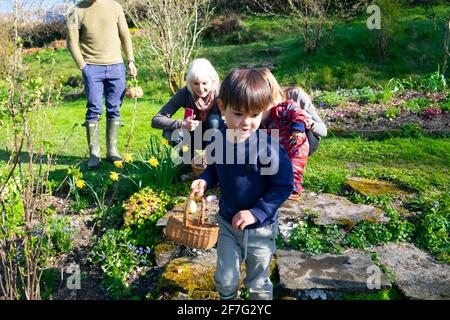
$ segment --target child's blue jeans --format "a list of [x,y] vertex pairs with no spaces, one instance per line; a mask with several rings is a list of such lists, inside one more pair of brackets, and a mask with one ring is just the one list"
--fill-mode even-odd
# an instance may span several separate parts
[[120,110],[124,95],[126,84],[125,67],[123,63],[108,65],[100,65],[88,64],[83,68],[82,73],[85,85],[85,89],[87,101],[86,121],[98,121],[103,112],[103,95],[105,96],[106,114],[106,118],[112,120],[120,119]]
[[231,224],[227,223],[219,214],[216,215],[219,225],[219,232],[217,248],[217,266],[214,277],[215,283],[221,299],[236,299],[240,282],[240,268],[244,258],[246,265],[246,276],[243,283],[250,293],[249,300],[271,300],[273,297],[273,285],[269,278],[269,267],[276,247],[275,240],[278,230],[278,225],[274,224],[260,228],[245,230],[233,230]]

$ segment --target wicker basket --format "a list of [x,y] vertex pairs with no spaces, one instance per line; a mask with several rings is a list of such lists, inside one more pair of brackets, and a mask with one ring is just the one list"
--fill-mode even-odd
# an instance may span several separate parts
[[201,249],[207,249],[211,248],[216,244],[218,235],[219,228],[216,224],[206,223],[204,222],[205,214],[205,200],[202,196],[201,203],[200,217],[194,219],[188,218],[188,206],[191,200],[193,201],[193,197],[191,193],[186,204],[183,215],[171,215],[166,226],[166,237],[175,242],[189,247]]
[[205,170],[207,166],[203,159],[201,158],[204,156],[200,155],[196,155],[192,160],[191,164],[192,168],[193,171],[196,176],[200,176],[201,173]]

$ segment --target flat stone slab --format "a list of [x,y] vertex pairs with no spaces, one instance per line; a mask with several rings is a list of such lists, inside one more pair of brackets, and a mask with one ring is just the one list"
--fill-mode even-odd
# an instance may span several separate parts
[[[389,218],[385,216],[383,211],[380,209],[372,206],[361,204],[355,204],[348,200],[347,198],[330,194],[323,194],[309,193],[305,192],[297,203],[290,204],[291,207],[297,205],[297,215],[306,215],[311,216],[313,222],[319,225],[336,224],[352,226],[362,221],[377,222],[388,222]],[[292,208],[287,210],[283,207],[280,211],[280,215],[286,213],[292,215]]]
[[440,299],[450,300],[450,265],[445,263],[440,263],[428,253],[421,250],[411,244],[387,244],[387,245],[376,247],[374,250],[380,254],[380,262],[388,268],[394,275],[396,279],[395,283],[403,294],[407,297],[413,299],[442,300]]
[[[280,279],[280,283],[283,288],[298,297],[301,296],[304,291],[320,293],[318,296],[323,299],[323,293],[339,291],[345,293],[374,293],[380,290],[392,288],[385,274],[374,264],[369,255],[356,251],[351,251],[341,255],[327,254],[312,256],[293,250],[277,250],[276,253],[278,264]],[[375,269],[379,273],[378,282],[374,282]]]
[[213,276],[215,270],[217,258],[216,249],[211,249],[209,250],[198,250],[199,254],[194,256],[177,258],[169,262],[165,267],[160,280],[160,287],[162,291],[179,292],[185,293],[191,296],[195,290],[215,292],[215,286]]
[[346,179],[346,184],[359,193],[368,196],[375,196],[388,194],[392,194],[400,196],[404,196],[410,194],[393,183],[387,181],[367,179],[362,178],[358,177],[350,177]]

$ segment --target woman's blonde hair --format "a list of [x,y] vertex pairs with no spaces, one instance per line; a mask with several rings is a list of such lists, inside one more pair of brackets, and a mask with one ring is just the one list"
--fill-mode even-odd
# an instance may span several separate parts
[[193,83],[198,79],[203,77],[207,77],[211,79],[212,83],[211,90],[213,90],[216,96],[218,95],[219,87],[219,77],[217,72],[210,62],[210,61],[204,58],[198,58],[193,61],[190,66],[187,72],[186,79],[186,85],[190,93],[194,95],[192,88]]
[[272,73],[268,68],[262,68],[257,70],[259,71],[259,72],[264,79],[269,83],[271,90],[274,103],[276,104],[280,103],[286,99],[286,96],[284,92],[281,88],[278,82]]

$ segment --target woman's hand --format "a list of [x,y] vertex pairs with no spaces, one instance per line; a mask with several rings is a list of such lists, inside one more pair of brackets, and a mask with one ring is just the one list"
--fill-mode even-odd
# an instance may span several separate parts
[[190,117],[183,120],[181,127],[189,131],[194,131],[199,124],[199,121],[195,120],[194,121],[195,115],[192,117]]

